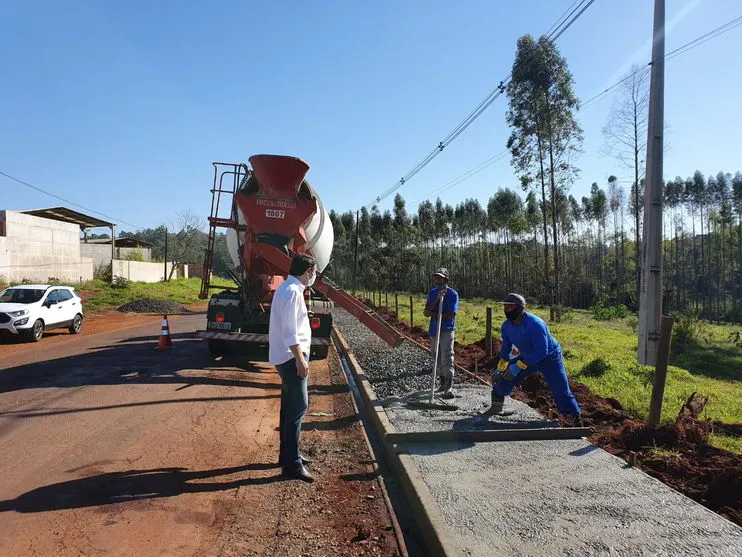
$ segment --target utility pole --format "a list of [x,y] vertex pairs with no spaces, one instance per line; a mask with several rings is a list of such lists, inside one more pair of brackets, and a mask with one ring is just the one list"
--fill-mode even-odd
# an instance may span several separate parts
[[357,262],[358,256],[359,234],[359,212],[357,209],[356,213],[355,230],[355,249],[354,256],[353,279],[353,286],[354,290],[357,289]]
[[665,24],[665,0],[654,0],[654,23],[648,123],[648,133],[646,167],[644,221],[644,236],[642,244],[641,284],[639,314],[639,338],[638,363],[645,365],[656,365],[662,314],[662,268],[663,168],[664,88]]
[[164,271],[163,282],[167,282],[168,278],[167,262],[168,258],[168,230],[166,226],[165,231],[164,254]]

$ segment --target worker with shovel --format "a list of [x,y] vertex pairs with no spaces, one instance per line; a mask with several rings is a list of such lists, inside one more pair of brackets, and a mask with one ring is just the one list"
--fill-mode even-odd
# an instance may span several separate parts
[[[498,367],[492,374],[491,407],[482,415],[489,416],[503,413],[503,409],[505,397],[528,376],[536,372],[542,373],[550,389],[559,413],[569,417],[569,424],[574,427],[583,427],[580,408],[570,389],[567,378],[560,345],[551,334],[545,322],[540,318],[525,311],[526,301],[520,294],[510,293],[505,296],[503,303],[506,320],[502,325],[502,345]],[[511,357],[515,346],[518,350],[516,357]]]
[[430,337],[431,353],[435,359],[437,353],[437,360],[434,364],[439,381],[437,392],[442,393],[441,397],[447,399],[455,398],[452,388],[454,375],[454,342],[455,320],[459,302],[459,297],[456,291],[448,286],[449,274],[447,268],[439,268],[431,275],[435,287],[429,292],[424,311],[424,315],[431,318],[428,333]]

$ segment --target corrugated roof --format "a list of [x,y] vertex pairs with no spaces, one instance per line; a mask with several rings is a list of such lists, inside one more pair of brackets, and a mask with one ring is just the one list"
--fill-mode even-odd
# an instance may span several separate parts
[[76,224],[83,230],[90,228],[103,227],[111,227],[115,224],[63,207],[54,207],[56,208],[39,209],[33,210],[21,211],[22,213],[59,221]]

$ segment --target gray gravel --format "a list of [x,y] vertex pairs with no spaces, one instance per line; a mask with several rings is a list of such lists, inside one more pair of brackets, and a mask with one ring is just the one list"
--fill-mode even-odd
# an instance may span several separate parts
[[176,314],[181,313],[190,313],[186,307],[179,303],[163,299],[147,298],[140,298],[127,303],[117,308],[117,311],[123,312],[146,313]]
[[[464,555],[487,556],[498,554],[517,556],[568,555],[652,556],[689,555],[742,556],[742,529],[633,467],[584,440],[473,443],[423,443],[403,445],[402,449],[410,455],[439,507],[450,534]],[[397,431],[465,430],[554,426],[525,404],[506,398],[506,407],[513,415],[489,420],[477,415],[490,399],[488,386],[462,383],[459,375],[455,383],[457,412],[415,409],[405,406],[407,399],[429,397],[432,357],[407,341],[394,350],[345,312],[336,309],[335,323],[349,344]]]

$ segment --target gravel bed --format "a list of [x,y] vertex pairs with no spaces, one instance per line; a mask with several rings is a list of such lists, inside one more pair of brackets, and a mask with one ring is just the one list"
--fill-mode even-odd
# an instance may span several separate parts
[[[333,320],[348,343],[372,385],[379,400],[401,396],[412,391],[430,389],[433,360],[431,355],[408,341],[404,341],[397,349],[392,348],[351,315],[337,307],[333,311]],[[456,383],[462,379],[458,373],[455,378]]]
[[147,298],[140,298],[127,303],[117,308],[117,311],[123,312],[146,313],[178,314],[179,313],[190,313],[186,307],[179,303],[163,299]]

